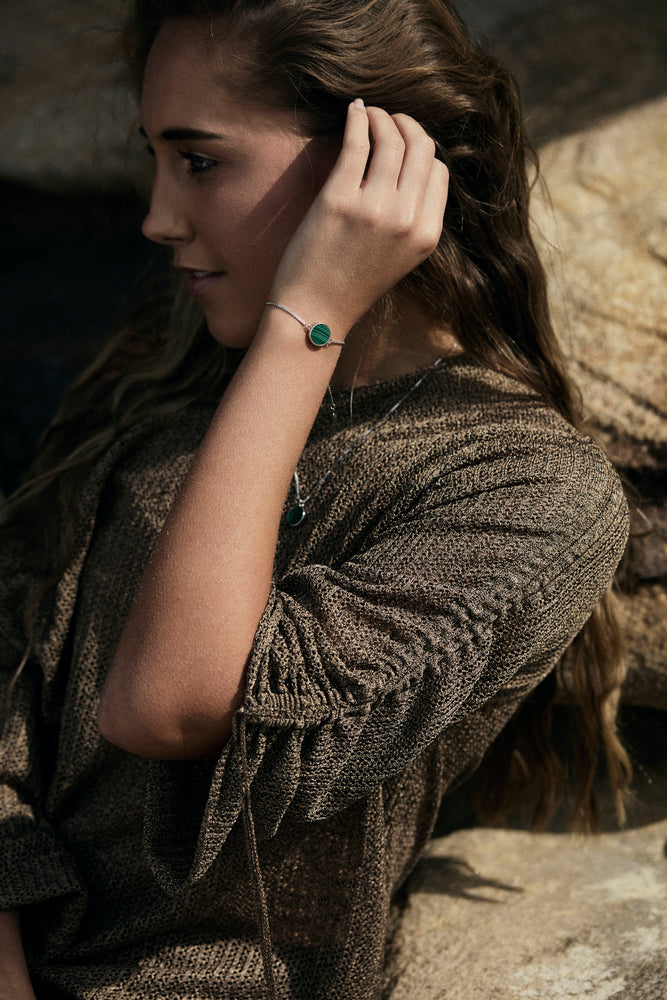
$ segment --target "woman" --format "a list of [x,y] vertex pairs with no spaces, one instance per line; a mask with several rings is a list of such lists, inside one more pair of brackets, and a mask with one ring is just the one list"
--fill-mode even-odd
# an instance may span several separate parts
[[620,677],[611,618],[601,601],[625,546],[628,513],[617,478],[595,445],[575,429],[576,409],[549,324],[544,278],[528,229],[527,148],[513,80],[471,42],[453,9],[441,0],[281,0],[204,3],[137,0],[127,39],[141,94],[141,127],[156,168],[145,236],[168,248],[204,318],[192,325],[183,306],[143,310],[74,389],[48,436],[35,478],[9,506],[6,548],[3,675],[8,692],[3,797],[2,956],[5,994],[15,997],[376,997],[381,994],[390,901],[421,855],[445,792],[474,770],[503,727],[522,709],[511,737],[512,767],[497,742],[486,757],[495,777],[486,805],[507,806],[517,787],[541,817],[558,797],[554,749],[534,721],[553,696],[554,669],[569,649],[569,683],[579,702],[583,737],[578,819],[586,825],[598,734],[603,737],[615,791],[622,789],[624,757],[612,724]]

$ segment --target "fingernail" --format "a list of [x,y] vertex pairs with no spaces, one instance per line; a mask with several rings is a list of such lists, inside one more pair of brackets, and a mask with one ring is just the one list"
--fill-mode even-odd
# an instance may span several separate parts
[[360,98],[358,98],[353,101],[351,106],[359,109],[363,109],[364,107],[364,101]]

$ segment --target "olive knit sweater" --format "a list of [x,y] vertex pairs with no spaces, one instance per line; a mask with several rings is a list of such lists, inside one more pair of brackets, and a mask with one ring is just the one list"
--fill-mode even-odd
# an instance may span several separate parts
[[[32,655],[16,686],[2,751],[0,909],[20,909],[28,959],[37,997],[154,1000],[281,997],[296,1000],[356,1000],[380,997],[389,902],[417,860],[430,834],[444,792],[474,766],[521,700],[547,673],[588,617],[612,576],[627,539],[627,509],[618,480],[600,450],[519,384],[460,358],[443,361],[387,420],[379,419],[414,385],[415,374],[355,391],[351,416],[348,393],[339,396],[336,421],[323,404],[299,465],[302,495],[312,492],[305,523],[281,528],[271,594],[254,642],[243,709],[236,717],[234,734],[217,761],[150,762],[105,744],[95,725],[100,689],[149,552],[212,414],[204,407],[141,423],[116,441],[88,475],[77,514],[74,559],[44,611]],[[1,552],[0,677],[5,688],[26,645],[21,610],[41,567],[27,543],[16,537]]]

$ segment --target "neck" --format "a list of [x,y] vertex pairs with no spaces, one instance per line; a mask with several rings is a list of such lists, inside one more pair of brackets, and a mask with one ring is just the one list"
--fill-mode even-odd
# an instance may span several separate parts
[[414,296],[399,292],[384,317],[378,318],[378,308],[365,316],[349,333],[331,382],[333,390],[342,390],[393,379],[426,366],[444,355],[460,352],[461,348],[445,325],[437,320]]

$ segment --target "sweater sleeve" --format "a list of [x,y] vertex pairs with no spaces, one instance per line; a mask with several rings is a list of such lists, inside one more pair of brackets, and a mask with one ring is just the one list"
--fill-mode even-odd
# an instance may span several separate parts
[[48,685],[35,657],[29,659],[22,670],[18,671],[26,646],[22,610],[28,593],[39,578],[39,571],[31,572],[30,559],[18,544],[11,544],[3,537],[2,561],[5,567],[0,584],[0,710],[2,722],[0,739],[0,909],[9,910],[82,891],[82,887],[76,865],[57,832],[47,818],[46,801],[48,778],[48,760],[54,758],[56,747],[56,718],[50,718]]
[[174,818],[182,807],[188,764],[153,763],[149,788],[147,838],[152,867],[165,888],[173,889],[184,868],[184,850],[193,862],[188,878],[200,878],[214,859],[241,810],[248,782],[257,837],[271,837],[285,817],[300,821],[319,821],[341,810],[399,772],[445,730],[475,712],[505,688],[522,697],[540,681],[579,631],[609,584],[624,548],[627,535],[627,507],[618,479],[595,444],[574,434],[523,434],[518,430],[512,445],[501,450],[490,435],[482,448],[477,441],[473,463],[466,443],[443,464],[435,458],[420,469],[408,503],[400,494],[357,553],[339,566],[305,564],[276,580],[256,635],[243,707],[236,720],[236,733],[214,767],[197,843],[181,843]]
[[[59,830],[70,781],[82,759],[66,760],[71,738],[82,739],[86,753],[95,753],[96,743],[86,737],[97,726],[90,716],[90,693],[96,691],[95,672],[105,666],[121,626],[117,608],[124,614],[155,538],[192,457],[210,421],[211,407],[201,406],[174,415],[158,415],[139,422],[117,438],[91,467],[76,491],[63,475],[50,496],[49,508],[28,524],[2,526],[0,547],[0,909],[11,909],[80,892],[83,905],[85,888],[80,871]],[[30,657],[20,674],[16,672],[28,644],[23,614],[33,595],[46,591],[36,617]],[[44,587],[58,562],[56,541],[71,532],[70,558],[55,587]],[[90,558],[91,542],[113,528],[114,539],[103,565]],[[88,679],[85,691],[77,689],[83,671]],[[75,671],[76,649],[86,661]],[[109,600],[100,582],[114,590]],[[70,516],[73,495],[76,499],[76,516]],[[86,587],[85,566],[93,583]],[[71,718],[77,717],[76,733]]]

